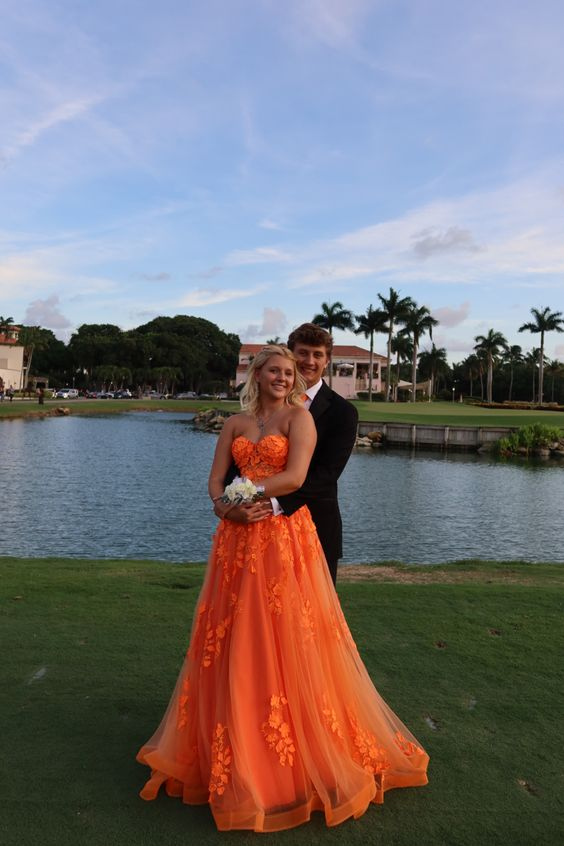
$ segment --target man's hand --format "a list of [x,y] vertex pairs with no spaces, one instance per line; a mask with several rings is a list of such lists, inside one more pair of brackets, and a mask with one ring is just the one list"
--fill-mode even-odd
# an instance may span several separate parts
[[227,519],[234,522],[246,524],[251,523],[258,522],[272,515],[272,506],[270,500],[266,500],[250,504],[232,505],[218,501],[214,505],[214,513],[221,519]]

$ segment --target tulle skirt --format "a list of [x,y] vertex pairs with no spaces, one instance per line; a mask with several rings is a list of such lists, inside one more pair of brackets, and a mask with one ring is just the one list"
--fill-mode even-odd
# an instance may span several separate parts
[[155,734],[139,751],[137,759],[153,771],[140,796],[154,800],[162,783],[168,794],[191,804],[209,803],[218,829],[273,831],[289,828],[308,820],[313,810],[323,811],[328,826],[363,814],[371,802],[381,803],[386,789],[426,785],[427,754],[377,692],[359,655],[342,612],[309,511],[304,507],[290,517],[272,517],[249,526],[222,520],[215,535],[206,576],[196,610],[189,649],[166,712]]

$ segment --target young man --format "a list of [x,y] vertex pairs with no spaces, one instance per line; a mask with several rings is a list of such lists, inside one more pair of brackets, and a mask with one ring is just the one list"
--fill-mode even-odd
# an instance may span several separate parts
[[[307,394],[306,406],[313,416],[317,431],[317,442],[305,482],[299,490],[291,494],[279,497],[278,505],[284,515],[289,516],[304,505],[309,506],[327,561],[332,580],[336,583],[338,561],[342,554],[342,524],[338,501],[337,482],[347,462],[355,442],[358,418],[357,409],[328,387],[321,377],[330,360],[333,342],[330,334],[314,324],[305,323],[293,331],[288,340],[288,346],[296,357],[298,369],[306,382]],[[272,507],[270,502],[258,504],[251,509],[231,508],[219,502],[215,504],[215,515],[239,522],[251,522],[264,516],[265,509],[270,511]]]
[[332,579],[336,583],[338,561],[342,554],[342,524],[338,501],[338,480],[350,456],[356,438],[358,414],[353,406],[330,388],[322,379],[323,373],[330,360],[333,340],[329,333],[312,323],[304,323],[290,334],[288,345],[296,357],[298,370],[306,382],[307,399],[305,404],[313,416],[317,431],[317,442],[306,479],[302,487],[297,492],[278,498],[284,514],[290,515],[304,505],[308,505],[325,554]]

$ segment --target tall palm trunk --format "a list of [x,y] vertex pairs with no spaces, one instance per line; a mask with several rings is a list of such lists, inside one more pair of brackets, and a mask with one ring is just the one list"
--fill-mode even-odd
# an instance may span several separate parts
[[510,403],[512,399],[513,378],[514,373],[513,369],[513,365],[510,365],[510,377],[509,392],[508,399]]
[[385,398],[385,402],[388,402],[390,398],[390,389],[391,381],[390,377],[391,363],[391,349],[392,339],[393,325],[391,320],[390,325],[388,336],[387,351],[387,360],[386,381]]
[[374,337],[374,333],[370,333],[370,343],[369,366],[369,377],[368,400],[371,404],[372,401],[373,372],[373,357]]
[[487,399],[488,403],[493,403],[493,359],[490,353],[488,356],[487,382]]
[[398,401],[399,392],[400,372],[400,354],[398,350],[396,357],[396,380],[394,396],[394,402]]
[[416,403],[416,377],[417,361],[418,339],[414,333],[413,344],[412,374],[412,401]]
[[541,331],[541,340],[539,358],[539,370],[538,393],[538,401],[541,406],[543,403],[543,391],[544,369],[544,331]]

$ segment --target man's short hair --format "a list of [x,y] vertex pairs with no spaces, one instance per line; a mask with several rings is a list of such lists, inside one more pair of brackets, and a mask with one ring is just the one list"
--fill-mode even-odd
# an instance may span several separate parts
[[293,330],[289,336],[287,345],[291,351],[299,343],[315,347],[325,347],[327,355],[330,357],[333,349],[333,339],[329,332],[317,325],[312,323],[304,323]]

